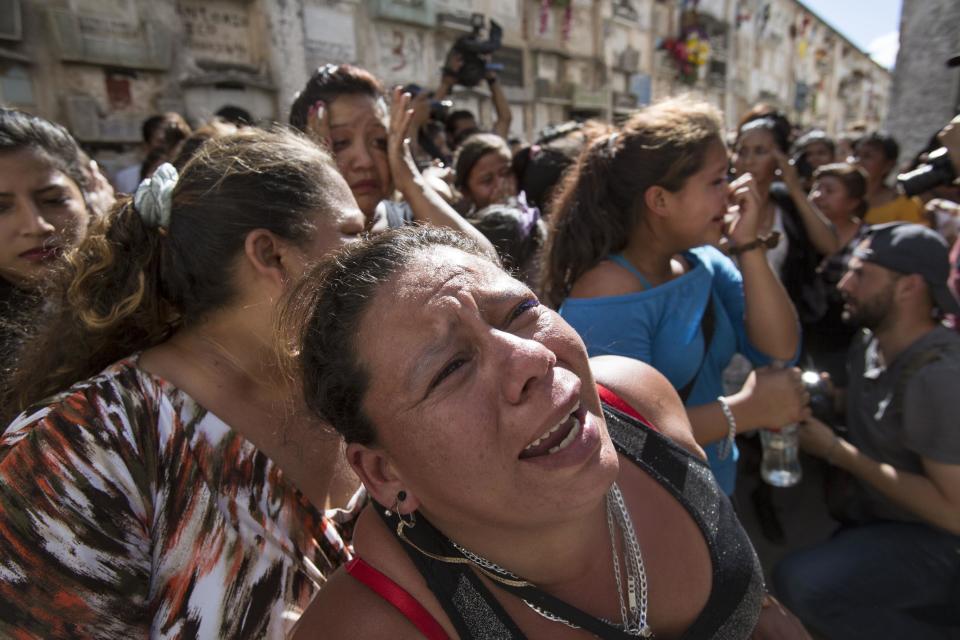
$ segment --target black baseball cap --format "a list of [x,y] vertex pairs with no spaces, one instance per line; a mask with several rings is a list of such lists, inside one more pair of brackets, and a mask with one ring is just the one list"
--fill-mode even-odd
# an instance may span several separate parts
[[929,288],[935,303],[943,312],[960,315],[960,304],[947,286],[949,271],[949,249],[946,242],[938,233],[922,225],[906,223],[890,223],[871,227],[867,241],[855,249],[854,256],[866,262],[870,262],[902,274],[918,274],[923,277]]
[[949,58],[946,63],[947,67],[951,68],[960,66],[960,51]]

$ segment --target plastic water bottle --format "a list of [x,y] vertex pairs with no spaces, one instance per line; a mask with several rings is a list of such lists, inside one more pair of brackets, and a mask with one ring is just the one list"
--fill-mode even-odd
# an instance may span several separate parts
[[[802,470],[799,460],[799,426],[795,424],[789,424],[778,430],[770,429],[761,429],[760,434],[762,450],[761,475],[764,481],[773,486],[780,487],[788,487],[796,485],[802,477]],[[773,365],[781,369],[786,365],[782,362],[777,362]]]
[[760,433],[762,449],[761,475],[764,481],[773,486],[780,487],[788,487],[796,485],[802,477],[802,469],[799,461],[798,450],[799,426],[795,424],[785,426],[781,430],[763,429]]

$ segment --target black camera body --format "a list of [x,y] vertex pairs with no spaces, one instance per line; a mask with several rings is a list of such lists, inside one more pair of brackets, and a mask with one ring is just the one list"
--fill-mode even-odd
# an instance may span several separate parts
[[950,184],[957,178],[956,173],[946,148],[940,147],[929,154],[926,163],[909,172],[901,174],[897,176],[898,189],[906,195],[911,197],[928,191],[938,186]]
[[828,381],[821,377],[820,373],[815,371],[803,371],[802,379],[805,389],[810,395],[809,406],[814,417],[828,424],[833,424],[835,420],[833,387]]
[[502,27],[495,21],[491,19],[487,40],[480,40],[481,34],[484,27],[485,19],[482,14],[473,14],[471,20],[473,29],[471,34],[463,36],[457,40],[453,46],[453,51],[458,52],[463,60],[463,64],[456,76],[457,83],[466,87],[474,87],[484,79],[488,68],[482,56],[491,54],[501,47],[502,35]]

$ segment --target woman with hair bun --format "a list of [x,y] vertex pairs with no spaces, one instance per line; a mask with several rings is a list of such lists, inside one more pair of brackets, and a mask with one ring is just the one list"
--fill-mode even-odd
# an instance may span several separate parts
[[92,227],[85,241],[66,256],[67,265],[52,287],[50,308],[35,320],[33,336],[20,347],[13,376],[0,401],[4,414],[19,414],[0,439],[0,498],[4,520],[0,531],[0,635],[7,637],[282,637],[330,572],[350,557],[349,550],[322,508],[344,502],[331,488],[340,452],[338,441],[304,408],[301,394],[278,367],[274,347],[273,310],[286,288],[314,261],[359,236],[365,221],[328,154],[298,134],[249,131],[205,143],[180,174],[167,164]]

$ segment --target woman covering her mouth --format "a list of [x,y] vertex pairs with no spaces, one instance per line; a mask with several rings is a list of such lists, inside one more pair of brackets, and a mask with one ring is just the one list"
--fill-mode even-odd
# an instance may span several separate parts
[[[782,427],[805,417],[807,409],[798,370],[758,369],[736,394],[724,395],[722,374],[736,352],[743,354],[756,366],[795,359],[800,339],[796,313],[787,294],[766,261],[767,242],[761,237],[759,196],[755,178],[746,173],[731,184],[727,182],[728,154],[721,137],[721,115],[714,107],[685,97],[661,101],[634,114],[621,128],[593,139],[565,178],[551,211],[542,287],[546,300],[580,333],[591,355],[617,355],[643,360],[665,375],[683,399],[697,442],[704,446],[717,481],[729,496],[734,492],[738,453],[734,435],[762,427]],[[714,246],[727,240],[731,254],[739,256],[739,268]]]
[[14,110],[0,109],[0,357],[5,364],[17,334],[17,319],[21,318],[40,301],[45,280],[66,250],[78,244],[85,235],[91,213],[87,205],[87,191],[94,186],[85,163],[90,164],[75,141],[63,127],[39,117]]
[[546,638],[629,637],[748,638],[762,624],[778,624],[781,638],[803,637],[801,628],[778,607],[763,608],[763,576],[750,544],[704,461],[676,393],[662,376],[638,361],[614,357],[589,360],[583,343],[570,326],[468,240],[446,230],[424,227],[391,231],[348,248],[309,273],[290,294],[280,322],[285,349],[302,381],[307,405],[345,437],[347,459],[374,499],[359,519],[354,540],[358,559],[332,578],[300,620],[295,638]]

